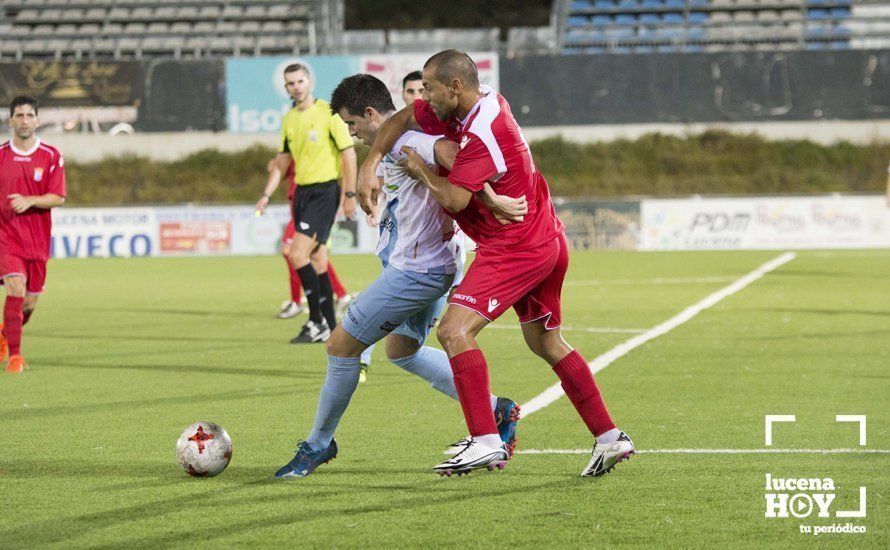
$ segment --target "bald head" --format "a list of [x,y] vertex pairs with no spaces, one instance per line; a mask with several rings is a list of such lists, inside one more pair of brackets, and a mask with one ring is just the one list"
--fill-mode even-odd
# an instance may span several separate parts
[[474,61],[463,51],[451,49],[440,52],[428,59],[424,66],[425,71],[431,71],[436,79],[443,84],[449,85],[456,79],[460,81],[463,86],[469,89],[478,88],[479,84],[477,67]]

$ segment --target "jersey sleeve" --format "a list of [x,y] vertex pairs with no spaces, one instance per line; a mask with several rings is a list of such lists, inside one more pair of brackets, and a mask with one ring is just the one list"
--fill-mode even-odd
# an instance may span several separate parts
[[66,180],[63,157],[60,155],[54,157],[49,168],[49,177],[47,180],[45,192],[57,195],[62,197],[66,197]]
[[348,127],[338,114],[333,114],[330,123],[330,135],[339,151],[343,151],[355,145],[349,131]]
[[428,101],[417,99],[413,105],[415,119],[422,129],[428,134],[441,135],[445,133],[447,126],[444,121],[439,120]]
[[465,188],[473,192],[483,189],[484,183],[495,177],[499,173],[488,149],[480,138],[473,134],[467,134],[468,138],[464,143],[463,148],[458,151],[451,171],[448,177],[449,181],[455,185]]

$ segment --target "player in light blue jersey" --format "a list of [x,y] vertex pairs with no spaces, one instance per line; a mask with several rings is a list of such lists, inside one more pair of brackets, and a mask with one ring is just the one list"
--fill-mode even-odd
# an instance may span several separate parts
[[[438,205],[431,192],[421,183],[407,176],[400,164],[405,146],[416,150],[430,166],[450,166],[456,153],[456,144],[418,132],[407,132],[396,144],[381,164],[380,178],[386,205],[380,216],[380,239],[377,252],[383,264],[382,274],[350,303],[342,323],[338,325],[327,342],[327,375],[320,394],[314,426],[306,440],[300,442],[294,458],[276,473],[276,477],[306,477],[320,465],[336,457],[338,450],[334,432],[358,384],[361,352],[384,337],[387,357],[396,365],[427,380],[433,388],[456,400],[457,396],[449,361],[445,352],[424,345],[458,273],[462,273],[462,245],[455,241],[456,225]],[[331,109],[348,124],[351,134],[372,143],[378,127],[396,111],[386,85],[372,75],[356,75],[342,80],[332,95]],[[502,439],[513,453],[519,409],[512,400],[490,396]],[[505,219],[520,219],[526,208],[525,200],[487,195],[483,203]]]

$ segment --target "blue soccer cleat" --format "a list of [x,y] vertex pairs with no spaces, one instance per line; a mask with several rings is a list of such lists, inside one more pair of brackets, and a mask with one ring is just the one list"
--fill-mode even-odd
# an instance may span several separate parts
[[514,454],[517,441],[516,432],[517,425],[520,418],[521,409],[515,402],[508,398],[498,397],[494,412],[500,437],[507,449],[510,457]]
[[289,463],[277,471],[275,475],[276,478],[301,477],[306,477],[312,473],[318,466],[329,462],[337,457],[338,447],[336,441],[332,440],[331,444],[325,449],[318,451],[312,450],[306,441],[301,441],[294,457]]

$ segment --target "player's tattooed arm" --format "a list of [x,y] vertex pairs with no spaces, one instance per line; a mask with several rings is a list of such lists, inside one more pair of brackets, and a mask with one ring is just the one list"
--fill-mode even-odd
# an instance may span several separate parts
[[499,222],[504,225],[521,222],[524,220],[524,216],[528,213],[528,207],[525,195],[516,198],[505,195],[500,195],[496,193],[488,182],[485,182],[483,189],[475,193],[476,197],[488,208]]
[[428,187],[437,201],[442,207],[451,212],[459,212],[466,208],[473,194],[470,190],[452,184],[447,178],[441,177],[434,173],[419,154],[412,147],[404,146],[401,151],[407,156],[400,163],[407,173]]
[[378,130],[377,135],[365,160],[359,170],[357,182],[357,190],[360,206],[366,214],[371,214],[372,208],[376,203],[381,189],[376,176],[378,165],[386,154],[392,149],[399,137],[407,131],[413,129],[420,129],[414,116],[413,106],[409,105],[386,120]]
[[62,205],[65,201],[65,197],[50,193],[37,196],[25,196],[15,193],[7,196],[11,207],[16,213],[20,214],[33,207],[37,208],[48,209]]

